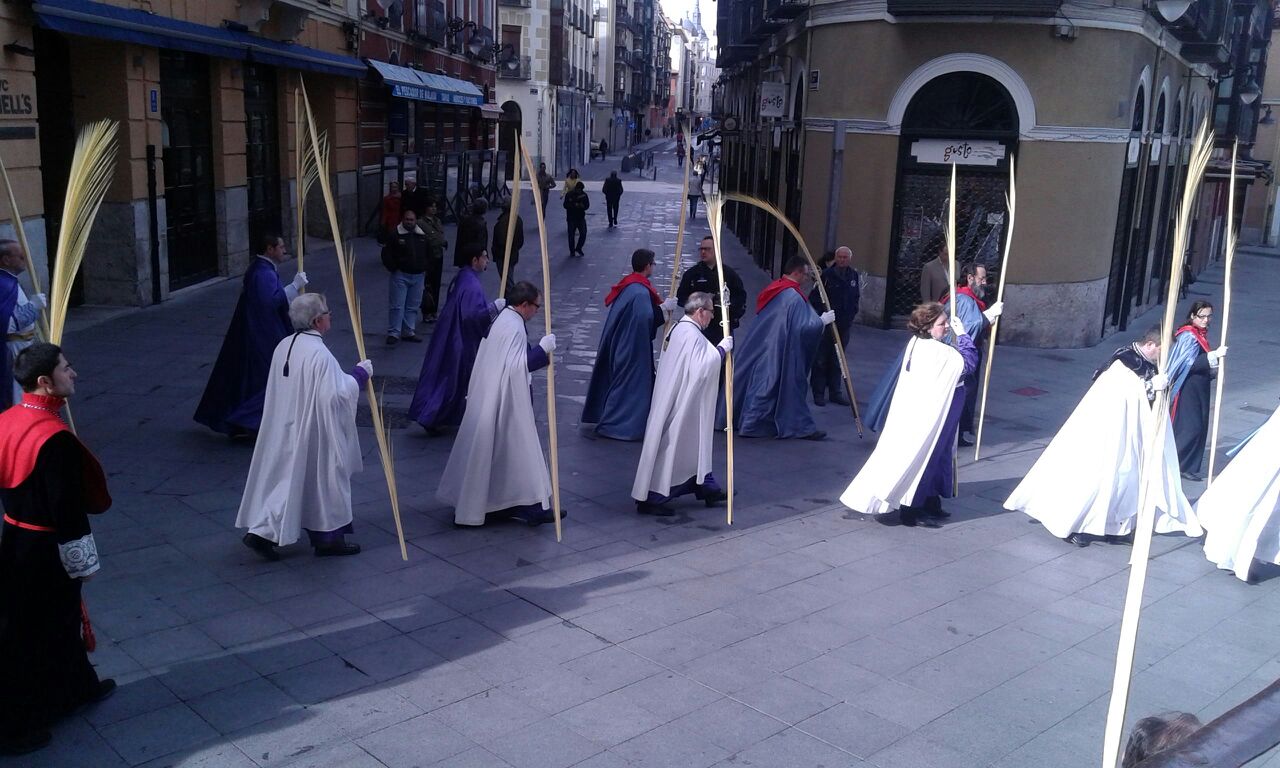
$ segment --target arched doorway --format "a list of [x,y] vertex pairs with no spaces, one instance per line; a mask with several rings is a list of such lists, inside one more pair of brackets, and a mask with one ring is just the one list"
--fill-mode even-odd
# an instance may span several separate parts
[[522,129],[522,114],[519,105],[513,101],[505,101],[501,107],[502,112],[499,122],[499,152],[506,152],[506,178],[511,179],[514,175],[514,164],[519,156],[518,138]]
[[926,82],[910,99],[902,118],[884,323],[906,316],[920,300],[919,284],[922,265],[935,257],[943,243],[952,163],[958,164],[957,193],[957,265],[974,260],[987,266],[990,280],[994,280],[999,266],[1007,220],[1006,199],[1009,157],[1016,151],[1019,133],[1019,112],[1008,90],[994,78],[970,70],[942,74]]

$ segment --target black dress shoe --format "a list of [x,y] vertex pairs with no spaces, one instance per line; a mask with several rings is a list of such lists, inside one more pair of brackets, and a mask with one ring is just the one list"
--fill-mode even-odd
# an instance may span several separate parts
[[1072,533],[1063,540],[1067,542],[1083,548],[1089,546],[1091,542],[1087,535],[1079,533]]
[[709,490],[701,491],[696,494],[696,498],[701,499],[706,507],[712,507],[727,498],[727,492],[717,489],[715,490]]
[[638,514],[650,515],[660,517],[670,517],[674,515],[673,511],[663,506],[642,501],[636,501],[636,510]]
[[958,437],[958,445],[961,447],[972,447],[975,443],[972,441],[967,439],[962,435]]
[[398,336],[388,335],[386,338],[385,342],[387,346],[394,346],[398,344],[400,340]]
[[834,391],[829,395],[828,399],[831,403],[843,406],[849,406],[850,402],[844,394],[838,391]]
[[314,552],[317,557],[338,556],[346,556],[358,554],[361,550],[360,545],[343,541],[337,543],[314,547]]
[[114,679],[108,678],[99,681],[98,691],[89,701],[95,703],[104,701],[112,696],[118,690],[118,685]]
[[[555,515],[553,510],[545,510],[539,515],[529,517],[524,520],[529,527],[537,527],[546,524],[555,522]],[[567,512],[563,507],[560,511],[560,516],[561,522],[568,517]]]
[[9,739],[0,741],[0,754],[12,756],[27,754],[46,747],[51,742],[52,736],[50,730],[40,730]]
[[926,507],[919,512],[924,518],[938,519],[947,519],[951,517],[951,513],[948,512],[939,505],[936,507]]
[[825,406],[827,403],[825,396],[820,393],[814,393],[813,398],[815,406]]
[[1188,481],[1197,482],[1204,480],[1201,476],[1194,472],[1181,472],[1181,478]]
[[414,334],[415,335],[402,336],[400,340],[404,342],[413,343],[421,343],[422,339],[418,335]]
[[916,527],[918,523],[918,511],[913,507],[904,506],[899,508],[899,519],[901,525],[909,527]]
[[814,432],[799,438],[803,440],[816,441],[822,441],[826,439],[827,435],[825,431],[818,430]]
[[1125,535],[1106,535],[1105,538],[1106,542],[1110,544],[1127,545],[1132,546],[1134,539],[1134,533],[1132,532]]
[[262,537],[252,533],[246,533],[242,539],[244,544],[266,560],[274,562],[280,559],[274,543]]

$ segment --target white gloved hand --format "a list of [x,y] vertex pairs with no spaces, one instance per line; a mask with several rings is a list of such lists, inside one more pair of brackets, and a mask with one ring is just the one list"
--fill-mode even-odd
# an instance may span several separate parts
[[1211,365],[1216,365],[1227,352],[1228,347],[1224,345],[1207,353],[1207,357]]
[[555,334],[547,334],[539,341],[539,345],[547,354],[551,354],[557,347]]
[[820,318],[824,326],[832,324],[835,320],[835,313],[833,310],[829,310],[820,314]]
[[1002,315],[1003,309],[1003,301],[996,301],[987,308],[983,313],[984,318],[989,322],[993,322]]
[[46,294],[42,293],[39,293],[29,297],[29,302],[37,308],[41,310],[48,307],[48,299]]
[[734,344],[734,338],[731,336],[726,336],[716,345],[727,353],[733,350]]
[[292,282],[292,287],[299,291],[307,285],[310,284],[305,271],[298,271],[296,274]]
[[366,359],[361,361],[356,366],[364,371],[371,379],[373,374],[373,366],[371,360]]
[[661,303],[661,309],[665,312],[673,312],[679,305],[678,299],[674,297],[670,297]]
[[1150,380],[1151,387],[1155,391],[1162,391],[1168,388],[1169,384],[1169,380],[1167,375],[1163,373],[1155,373]]
[[949,324],[953,334],[957,336],[967,335],[967,332],[963,323],[958,316],[952,316],[949,321]]
[[505,299],[500,297],[494,300],[493,305],[496,311],[500,312],[506,307],[507,303]]

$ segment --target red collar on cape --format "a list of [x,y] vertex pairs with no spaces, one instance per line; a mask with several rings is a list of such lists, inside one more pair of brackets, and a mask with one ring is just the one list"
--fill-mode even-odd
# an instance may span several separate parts
[[805,298],[800,286],[796,281],[784,276],[772,282],[762,290],[757,299],[757,313],[763,310],[766,305],[775,297],[779,294],[788,289],[794,289],[803,298]]
[[614,286],[604,300],[605,306],[610,306],[627,286],[634,284],[642,284],[649,292],[652,300],[655,305],[661,305],[661,298],[652,286],[649,280],[641,273],[633,272],[626,276]]
[[1191,333],[1196,339],[1203,351],[1208,352],[1210,348],[1207,336],[1207,330],[1199,328],[1189,323],[1178,329],[1175,333],[1175,337],[1185,332]]
[[[65,403],[65,399],[24,392],[22,401],[0,414],[0,488],[12,489],[24,482],[34,470],[40,450],[48,439],[63,431],[70,431],[57,413]],[[111,504],[102,468],[96,458],[82,445],[85,460],[84,467],[85,497],[90,507],[87,511],[94,513],[105,511]]]
[[[987,306],[985,302],[979,299],[973,291],[967,286],[960,286],[956,288],[956,293],[966,295],[973,299],[978,306],[980,311],[986,312]],[[950,292],[944,294],[938,301],[944,305],[949,302],[950,296]]]

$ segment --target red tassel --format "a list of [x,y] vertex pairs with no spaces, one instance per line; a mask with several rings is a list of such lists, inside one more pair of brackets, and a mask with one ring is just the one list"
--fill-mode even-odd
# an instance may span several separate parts
[[96,639],[86,606],[82,598],[81,606],[82,640],[85,650],[91,653],[96,650]]

